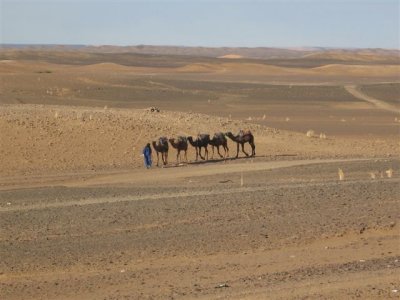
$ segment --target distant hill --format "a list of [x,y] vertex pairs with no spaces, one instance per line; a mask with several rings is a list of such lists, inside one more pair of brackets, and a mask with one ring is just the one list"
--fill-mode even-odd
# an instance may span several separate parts
[[316,67],[321,65],[342,63],[347,64],[400,64],[400,51],[396,49],[344,49],[313,47],[307,48],[281,48],[259,47],[252,48],[240,47],[221,47],[217,48],[209,47],[163,46],[141,45],[134,46],[92,45],[26,45],[0,44],[0,59],[9,59],[42,60],[56,63],[79,64],[101,63],[106,61],[118,64],[128,65],[180,66],[194,62],[209,62],[214,59],[223,60],[234,59],[243,61],[256,60],[261,63],[291,67]]

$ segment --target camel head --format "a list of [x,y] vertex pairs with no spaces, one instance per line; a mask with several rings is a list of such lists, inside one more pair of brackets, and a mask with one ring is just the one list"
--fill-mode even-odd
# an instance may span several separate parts
[[231,133],[230,131],[223,134],[228,137],[229,137],[233,136],[232,132]]
[[197,141],[198,140],[194,141],[192,136],[188,136],[187,139],[192,146],[196,147],[197,145]]

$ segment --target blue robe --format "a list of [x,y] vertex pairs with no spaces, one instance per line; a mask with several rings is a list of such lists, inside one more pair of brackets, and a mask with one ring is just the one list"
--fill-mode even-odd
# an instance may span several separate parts
[[144,163],[146,168],[150,168],[152,164],[152,162],[151,155],[152,151],[150,147],[146,146],[143,150],[144,159]]

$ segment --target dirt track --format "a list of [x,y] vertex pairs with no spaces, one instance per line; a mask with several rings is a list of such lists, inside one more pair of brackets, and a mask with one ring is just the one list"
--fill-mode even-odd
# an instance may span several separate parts
[[347,91],[356,97],[366,101],[375,105],[377,108],[382,109],[393,112],[399,113],[400,109],[399,109],[394,106],[383,101],[364,94],[358,90],[356,86],[352,86],[348,85],[345,87]]

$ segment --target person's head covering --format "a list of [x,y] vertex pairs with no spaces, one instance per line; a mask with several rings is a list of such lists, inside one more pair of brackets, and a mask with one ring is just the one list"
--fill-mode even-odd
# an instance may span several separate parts
[[146,147],[150,147],[150,143],[147,143]]

